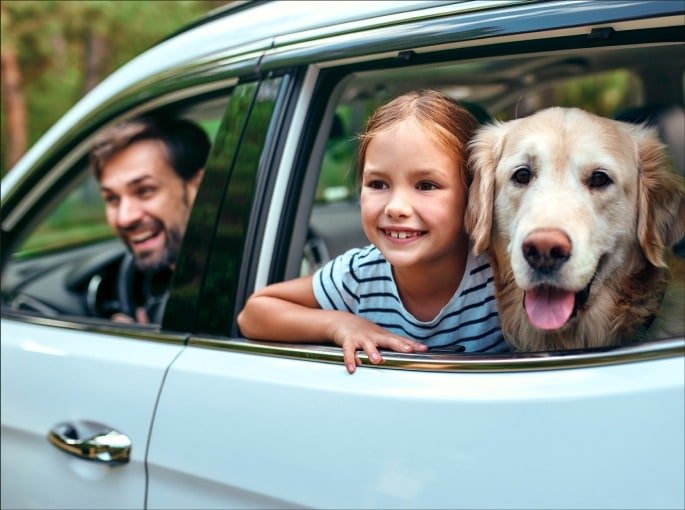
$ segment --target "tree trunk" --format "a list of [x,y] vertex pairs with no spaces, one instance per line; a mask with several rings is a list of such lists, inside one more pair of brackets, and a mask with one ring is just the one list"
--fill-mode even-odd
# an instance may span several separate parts
[[106,40],[102,37],[93,33],[89,33],[86,38],[85,53],[85,60],[86,66],[84,76],[83,96],[97,85],[101,79],[102,72],[105,67],[108,52]]
[[1,69],[2,99],[4,103],[7,134],[7,154],[5,164],[5,168],[9,169],[17,162],[27,149],[27,117],[26,106],[21,85],[21,71],[16,51],[8,45],[4,47],[1,56]]

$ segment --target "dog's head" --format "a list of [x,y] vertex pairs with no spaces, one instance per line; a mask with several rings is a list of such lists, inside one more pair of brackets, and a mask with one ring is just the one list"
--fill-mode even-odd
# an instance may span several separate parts
[[508,260],[496,261],[505,268],[510,265],[516,283],[524,292],[524,305],[530,322],[539,329],[561,329],[588,297],[593,281],[600,282],[624,263],[632,251],[641,250],[646,260],[654,266],[665,266],[664,250],[684,235],[685,226],[683,179],[668,171],[663,148],[652,129],[603,118],[578,109],[549,108],[528,117],[483,127],[470,144],[471,183],[465,225],[473,240],[474,252],[480,253],[497,244],[495,253],[504,254]]

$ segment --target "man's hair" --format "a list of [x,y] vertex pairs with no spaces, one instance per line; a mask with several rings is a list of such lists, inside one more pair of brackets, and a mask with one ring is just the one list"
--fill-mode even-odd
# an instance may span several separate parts
[[106,164],[111,158],[125,149],[140,141],[147,140],[160,140],[166,149],[166,156],[170,165],[185,182],[193,177],[204,167],[210,147],[210,142],[204,130],[189,120],[177,118],[149,115],[119,123],[103,131],[96,136],[93,148],[90,155],[90,161],[96,177],[100,180],[103,169]]
[[456,157],[460,164],[460,177],[463,183],[467,183],[466,167],[467,147],[469,141],[478,125],[477,121],[471,113],[452,99],[445,95],[431,89],[424,89],[406,93],[379,107],[371,116],[367,122],[365,130],[359,137],[359,146],[357,162],[357,176],[359,183],[361,183],[367,148],[372,139],[380,132],[393,127],[397,124],[409,118],[413,119],[447,152]]

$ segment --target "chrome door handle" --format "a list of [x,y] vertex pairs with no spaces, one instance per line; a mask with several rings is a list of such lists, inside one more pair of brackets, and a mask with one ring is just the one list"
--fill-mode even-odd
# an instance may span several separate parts
[[130,458],[131,442],[127,436],[111,428],[97,423],[86,421],[79,421],[71,423],[66,422],[55,425],[48,434],[48,440],[56,447],[68,453],[84,459],[113,464],[119,464],[128,462]]

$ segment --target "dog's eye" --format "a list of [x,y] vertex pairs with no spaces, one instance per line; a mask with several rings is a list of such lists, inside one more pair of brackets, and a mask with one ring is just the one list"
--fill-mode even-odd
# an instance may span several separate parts
[[522,185],[526,185],[530,182],[532,175],[532,171],[526,166],[517,168],[512,177],[512,181],[516,184]]
[[601,188],[605,187],[609,185],[613,182],[610,178],[605,172],[601,171],[594,171],[588,179],[587,183],[590,188]]

